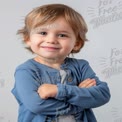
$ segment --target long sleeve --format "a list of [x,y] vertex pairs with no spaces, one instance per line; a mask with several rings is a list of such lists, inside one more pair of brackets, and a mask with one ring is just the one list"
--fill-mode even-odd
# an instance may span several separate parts
[[[81,107],[84,109],[89,108],[93,108],[98,107],[108,102],[110,98],[110,92],[106,82],[104,82],[100,81],[98,77],[96,75],[92,69],[89,65],[88,62],[85,61],[85,63],[80,70],[82,75],[82,81],[86,79],[87,78],[92,78],[96,79],[97,84],[95,85],[97,86],[93,86],[89,88],[79,88],[78,86],[74,86],[65,84],[60,84],[56,85],[58,86],[58,92],[55,98],[59,100],[63,100],[66,99],[68,103]],[[80,78],[80,75],[79,76]]]
[[15,74],[15,88],[17,93],[16,98],[18,99],[19,103],[24,105],[27,109],[36,114],[49,115],[66,114],[72,114],[76,112],[76,111],[80,111],[80,109],[76,106],[70,105],[68,102],[60,101],[56,99],[50,99],[52,98],[45,100],[40,98],[37,92],[37,90],[40,85],[35,75],[30,73],[29,71],[25,70],[17,70]]

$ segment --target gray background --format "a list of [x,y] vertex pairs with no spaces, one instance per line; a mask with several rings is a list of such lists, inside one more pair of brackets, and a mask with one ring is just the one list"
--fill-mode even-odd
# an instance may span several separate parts
[[122,43],[122,0],[74,0],[49,0],[26,0],[28,1],[23,0],[19,1],[15,0],[10,1],[6,0],[1,0],[0,3],[0,61],[0,122],[17,122],[18,105],[15,99],[11,93],[11,89],[13,88],[14,82],[14,77],[13,77],[16,66],[28,59],[34,57],[30,53],[25,50],[23,45],[19,36],[16,35],[17,30],[23,26],[23,21],[26,14],[30,11],[37,6],[49,3],[64,3],[72,7],[81,13],[85,19],[87,23],[89,28],[89,33],[88,31],[87,37],[90,41],[86,43],[85,47],[81,51],[79,54],[75,55],[76,58],[83,58],[89,61],[90,64],[99,77],[107,82],[110,88],[112,97],[109,103],[101,107],[94,109],[98,122],[122,122],[122,93],[121,95],[122,83]]

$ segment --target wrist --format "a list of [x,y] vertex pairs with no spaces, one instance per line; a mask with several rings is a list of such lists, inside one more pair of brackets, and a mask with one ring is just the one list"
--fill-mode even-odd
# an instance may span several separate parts
[[57,85],[53,85],[52,89],[53,88],[52,98],[53,97],[55,97],[56,96],[58,92],[58,88]]
[[59,84],[61,83],[57,84],[57,88],[58,90],[56,95],[55,98],[59,100],[65,100],[67,95],[66,94],[66,88],[64,84]]

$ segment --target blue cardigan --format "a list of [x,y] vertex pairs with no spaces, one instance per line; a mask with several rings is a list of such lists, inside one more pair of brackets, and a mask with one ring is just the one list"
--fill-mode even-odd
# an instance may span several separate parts
[[[30,59],[25,62],[17,67],[15,73],[15,84],[13,90],[12,88],[12,92],[17,100],[19,105],[19,107],[18,122],[50,122],[55,121],[57,122],[58,116],[63,115],[74,115],[76,122],[96,122],[96,119],[93,113],[92,108],[98,107],[103,105],[109,101],[110,97],[110,92],[106,82],[100,81],[99,79],[86,60],[70,58],[66,58],[64,63],[61,65],[61,69],[65,70],[67,74],[65,80],[65,84],[61,84],[61,78],[59,70],[55,69],[39,63],[32,59]],[[39,86],[44,83],[55,84],[57,84],[58,90],[58,92],[55,98],[41,99],[37,92]],[[79,83],[88,78],[94,78],[97,82],[96,86],[91,87],[87,88],[79,88],[78,85]]]

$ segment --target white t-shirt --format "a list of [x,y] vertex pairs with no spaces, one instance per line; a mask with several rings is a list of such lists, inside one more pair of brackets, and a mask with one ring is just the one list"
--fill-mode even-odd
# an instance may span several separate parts
[[[58,122],[76,122],[76,121],[73,115],[62,115],[58,117]],[[63,84],[65,84],[65,78],[67,74],[66,71],[62,70],[60,70],[61,82]]]
[[63,116],[59,116],[58,121],[59,122],[76,122],[76,121],[73,115],[61,115]]

